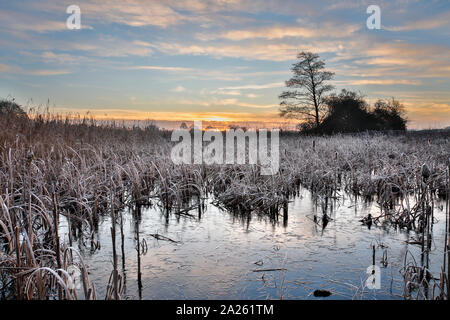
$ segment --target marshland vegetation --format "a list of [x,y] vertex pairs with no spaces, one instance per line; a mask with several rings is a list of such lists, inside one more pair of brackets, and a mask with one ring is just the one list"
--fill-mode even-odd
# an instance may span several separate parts
[[[27,116],[9,113],[0,117],[0,299],[122,299],[124,283],[124,213],[130,211],[135,219],[134,235],[140,275],[141,256],[149,250],[146,239],[140,236],[139,228],[142,210],[149,207],[159,209],[168,220],[174,216],[200,220],[207,206],[212,204],[244,219],[254,216],[267,217],[270,221],[287,223],[294,212],[289,212],[288,207],[304,188],[310,191],[319,210],[311,217],[317,224],[325,227],[335,205],[345,195],[375,202],[379,209],[371,218],[371,228],[385,228],[410,231],[417,238],[409,244],[420,247],[420,256],[405,255],[404,265],[400,268],[404,281],[404,297],[418,299],[448,299],[450,258],[448,254],[449,208],[449,177],[450,135],[448,131],[341,134],[330,136],[310,136],[289,132],[281,133],[280,154],[280,170],[276,175],[264,176],[257,165],[174,165],[170,158],[170,132],[158,129],[152,124],[131,127],[112,122],[99,122],[89,118],[63,117],[47,113],[32,113]],[[109,277],[104,295],[99,296],[79,247],[95,253],[104,246],[97,236],[99,224],[105,216],[110,223],[110,241],[113,251]],[[445,236],[441,271],[431,275],[429,257],[433,247],[433,225],[438,222],[434,212],[445,202]],[[73,289],[69,268],[75,265],[80,270],[82,282],[81,290]],[[62,219],[67,220],[68,237],[62,237],[60,226]],[[164,236],[156,233],[152,237],[164,240]]]

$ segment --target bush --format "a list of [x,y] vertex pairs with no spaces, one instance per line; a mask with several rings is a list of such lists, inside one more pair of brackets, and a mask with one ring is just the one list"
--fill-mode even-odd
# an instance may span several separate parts
[[18,104],[13,101],[5,100],[0,100],[0,116],[5,117],[3,116],[27,118],[27,114],[26,113]]
[[377,130],[406,130],[406,119],[403,118],[404,112],[404,107],[397,100],[393,99],[389,101],[378,100],[375,104],[375,107],[372,113],[375,117],[377,122]]
[[348,133],[366,131],[399,130],[406,130],[406,119],[403,117],[404,113],[404,106],[394,99],[388,101],[378,100],[372,110],[362,95],[351,91],[344,90],[338,95],[333,94],[326,99],[328,110],[327,114],[318,126],[311,122],[304,122],[298,126],[301,132],[327,134],[340,133]]

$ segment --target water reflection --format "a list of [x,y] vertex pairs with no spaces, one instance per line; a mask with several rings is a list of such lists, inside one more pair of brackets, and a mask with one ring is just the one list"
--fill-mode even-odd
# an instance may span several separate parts
[[[388,226],[381,227],[360,222],[368,217],[377,216],[379,210],[375,204],[346,196],[317,206],[317,200],[306,190],[302,190],[299,196],[283,209],[279,220],[270,219],[262,215],[241,216],[222,211],[212,204],[189,211],[190,215],[169,215],[156,209],[141,209],[124,213],[120,226],[121,230],[122,273],[125,284],[125,296],[131,299],[324,299],[313,294],[317,289],[333,292],[327,299],[350,299],[355,298],[376,299],[401,299],[403,292],[403,279],[399,271],[402,267],[407,249],[416,257],[420,257],[421,247],[407,243],[416,233],[396,230]],[[103,297],[112,267],[112,250],[109,230],[110,220],[107,216],[99,224],[98,239],[102,247],[93,254],[81,248],[90,273],[90,277],[96,285],[98,297]],[[442,247],[445,231],[445,217],[442,210],[435,213],[437,220],[444,221],[434,225],[434,250],[430,252],[430,269],[432,273],[440,271]],[[373,261],[381,268],[381,290],[363,290],[367,268]]]

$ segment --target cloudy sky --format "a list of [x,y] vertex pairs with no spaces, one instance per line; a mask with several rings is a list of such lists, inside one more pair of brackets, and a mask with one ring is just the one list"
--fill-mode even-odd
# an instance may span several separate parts
[[[49,99],[51,108],[58,112],[85,113],[89,111],[98,117],[132,119],[278,121],[278,95],[283,91],[284,81],[290,77],[290,68],[300,50],[317,52],[326,62],[328,68],[336,73],[333,83],[338,91],[343,88],[360,91],[372,102],[379,98],[395,97],[405,104],[411,128],[450,127],[450,4],[449,0],[353,1],[231,0],[177,0],[155,1],[126,0],[14,1],[0,0],[0,98],[14,98],[22,104],[45,105]],[[366,8],[373,3],[381,8],[381,30],[368,30]],[[77,4],[81,10],[81,30],[68,30],[66,8]]]

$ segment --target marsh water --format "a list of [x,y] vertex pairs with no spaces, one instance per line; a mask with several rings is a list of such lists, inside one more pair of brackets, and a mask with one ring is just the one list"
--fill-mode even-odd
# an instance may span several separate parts
[[[157,208],[143,209],[139,217],[131,212],[123,213],[124,253],[122,257],[120,226],[117,226],[117,236],[118,268],[124,279],[123,299],[402,299],[404,285],[401,270],[404,264],[405,254],[409,251],[420,266],[420,246],[406,243],[417,239],[415,232],[396,229],[392,227],[372,225],[370,229],[358,221],[370,213],[376,217],[380,212],[375,202],[366,202],[346,195],[332,203],[333,209],[328,211],[332,219],[324,228],[313,220],[314,215],[323,212],[308,190],[301,190],[300,195],[289,204],[287,219],[276,221],[256,215],[249,218],[240,218],[209,203],[200,218],[196,210],[190,212],[194,217],[188,216],[166,215]],[[82,254],[97,291],[97,298],[104,298],[109,277],[113,268],[113,261],[110,218],[105,217],[100,223],[96,236],[101,247],[93,253],[88,246],[75,245]],[[438,203],[435,210],[435,223],[433,227],[433,243],[430,255],[430,271],[437,276],[442,265],[445,230],[445,207]],[[372,265],[373,246],[375,246],[375,262],[381,269],[381,288],[376,290],[365,288],[368,267]],[[141,287],[138,280],[138,257],[136,235],[137,227],[142,251],[147,251],[140,255]],[[315,298],[313,292],[318,289],[331,291],[331,296],[324,298]],[[62,221],[62,230],[67,229],[67,221]],[[387,266],[381,263],[383,256],[387,262]]]

